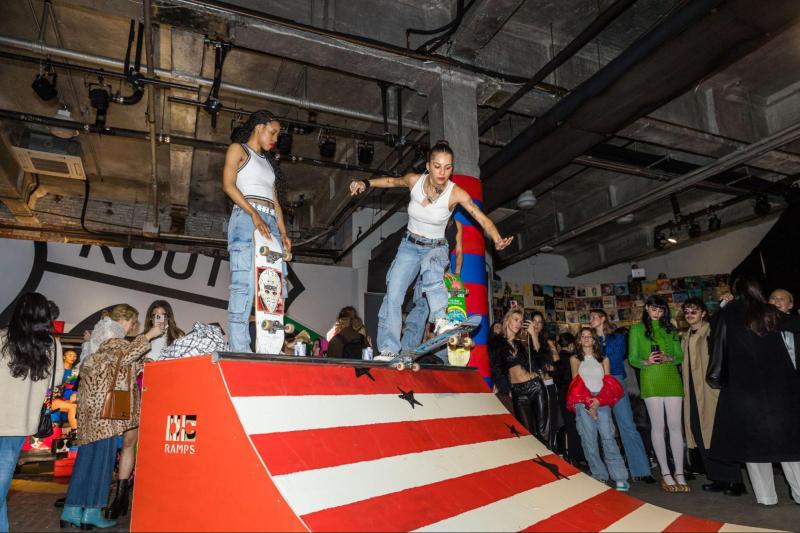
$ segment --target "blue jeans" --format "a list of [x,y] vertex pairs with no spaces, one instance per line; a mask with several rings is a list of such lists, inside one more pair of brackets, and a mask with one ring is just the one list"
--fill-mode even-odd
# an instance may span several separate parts
[[101,508],[107,505],[109,493],[115,462],[117,447],[117,437],[111,437],[80,446],[71,476],[65,501],[65,505],[87,508]]
[[7,496],[21,449],[26,437],[24,436],[0,436],[0,533],[7,533],[9,530],[9,526],[7,514]]
[[[429,308],[427,300],[422,290],[422,282],[418,276],[414,289],[412,305],[412,309],[407,315],[402,329],[401,344],[401,349],[410,351],[422,343],[424,336],[427,319],[429,315]],[[446,347],[435,353],[445,364],[449,364]]]
[[[613,416],[618,429],[629,468],[632,476],[637,477],[651,476],[650,463],[643,442],[634,422],[631,404],[626,392],[621,399],[613,406]],[[612,376],[618,381],[625,391],[624,379],[623,376],[616,375]]]
[[[231,280],[228,308],[228,340],[230,352],[251,353],[250,343],[249,320],[255,297],[254,248],[253,237],[255,229],[251,216],[237,206],[234,206],[228,225],[228,245]],[[268,227],[273,237],[281,243],[276,217],[259,211],[259,214]],[[287,265],[283,262],[283,296],[285,300],[288,291],[286,285]]]
[[[577,430],[580,436],[583,451],[591,471],[592,477],[601,481],[606,481],[610,478],[615,481],[623,481],[628,479],[628,472],[616,441],[614,431],[611,410],[608,406],[601,406],[598,410],[598,419],[594,420],[582,406],[578,404],[576,411]],[[605,463],[601,457],[597,438],[599,432]]]
[[402,324],[401,312],[406,291],[419,273],[421,292],[425,294],[430,312],[430,321],[445,317],[448,297],[443,279],[444,273],[449,263],[448,247],[445,241],[437,242],[416,236],[414,238],[431,243],[422,245],[413,243],[405,238],[401,241],[397,254],[387,274],[387,291],[379,311],[378,335],[377,342],[379,351],[399,352],[401,348],[400,340]]

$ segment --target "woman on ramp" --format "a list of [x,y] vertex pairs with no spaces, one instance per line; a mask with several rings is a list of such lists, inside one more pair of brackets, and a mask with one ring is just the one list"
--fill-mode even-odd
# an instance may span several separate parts
[[[231,213],[228,228],[228,244],[231,278],[228,314],[230,350],[234,352],[251,352],[248,322],[255,295],[254,258],[254,247],[253,236],[256,229],[265,237],[273,237],[281,243],[284,253],[291,252],[291,242],[287,234],[280,202],[285,180],[280,169],[270,151],[276,144],[281,127],[276,117],[268,111],[262,110],[252,113],[244,125],[234,129],[231,135],[232,144],[228,147],[223,172],[223,190],[235,204]],[[284,261],[283,272],[285,280],[287,269]],[[282,297],[286,297],[285,283]]]
[[441,334],[458,325],[447,321],[446,308],[448,296],[443,279],[444,273],[449,264],[448,249],[445,233],[445,227],[456,205],[460,205],[476,220],[492,239],[497,250],[501,250],[510,244],[513,237],[503,238],[493,223],[480,210],[465,191],[450,181],[453,170],[454,154],[447,141],[439,140],[431,149],[424,174],[410,173],[402,177],[384,177],[354,181],[350,185],[351,195],[361,194],[371,187],[383,188],[406,187],[410,190],[410,201],[408,207],[409,220],[406,234],[401,242],[396,256],[387,274],[387,291],[379,312],[378,335],[377,342],[380,353],[374,360],[390,361],[400,352],[401,309],[406,291],[418,274],[430,309],[429,321],[435,324],[435,334]]

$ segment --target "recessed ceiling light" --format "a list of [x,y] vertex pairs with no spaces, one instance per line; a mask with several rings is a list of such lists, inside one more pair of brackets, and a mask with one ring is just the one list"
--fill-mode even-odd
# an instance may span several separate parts
[[616,221],[619,224],[628,224],[634,221],[634,217],[635,218],[633,213],[629,213],[618,218]]

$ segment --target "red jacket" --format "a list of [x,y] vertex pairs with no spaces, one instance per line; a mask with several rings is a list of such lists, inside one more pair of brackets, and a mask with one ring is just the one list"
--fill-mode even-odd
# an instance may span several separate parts
[[599,392],[595,395],[590,392],[579,375],[575,376],[569,386],[567,396],[567,407],[570,411],[575,412],[575,404],[582,403],[588,407],[593,399],[597,399],[600,406],[612,406],[623,397],[624,391],[618,381],[613,376],[606,374],[603,379],[603,386]]

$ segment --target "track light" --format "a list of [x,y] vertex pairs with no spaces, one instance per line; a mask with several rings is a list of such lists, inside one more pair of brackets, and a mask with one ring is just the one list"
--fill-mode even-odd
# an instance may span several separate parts
[[689,224],[688,231],[688,235],[692,238],[696,238],[700,236],[702,232],[702,229],[699,223],[695,222],[693,222]]
[[357,157],[359,164],[364,165],[370,165],[374,158],[374,145],[371,143],[357,143]]
[[771,206],[768,199],[765,195],[761,195],[756,198],[754,206],[754,211],[756,215],[762,217],[767,215],[771,210]]
[[662,232],[654,232],[654,238],[653,242],[655,250],[660,250],[664,248],[667,244],[667,240]]
[[276,144],[279,153],[283,156],[287,156],[291,154],[292,150],[293,139],[293,135],[290,130],[286,130],[281,132],[278,136]]
[[332,158],[335,156],[336,148],[336,140],[334,137],[326,136],[321,136],[319,142],[319,152],[321,157],[326,158]]
[[721,220],[716,214],[712,214],[708,219],[708,232],[718,231],[721,227]]
[[56,87],[57,73],[48,70],[47,71],[37,74],[31,86],[38,96],[44,101],[48,101],[53,99],[58,95],[58,91]]

